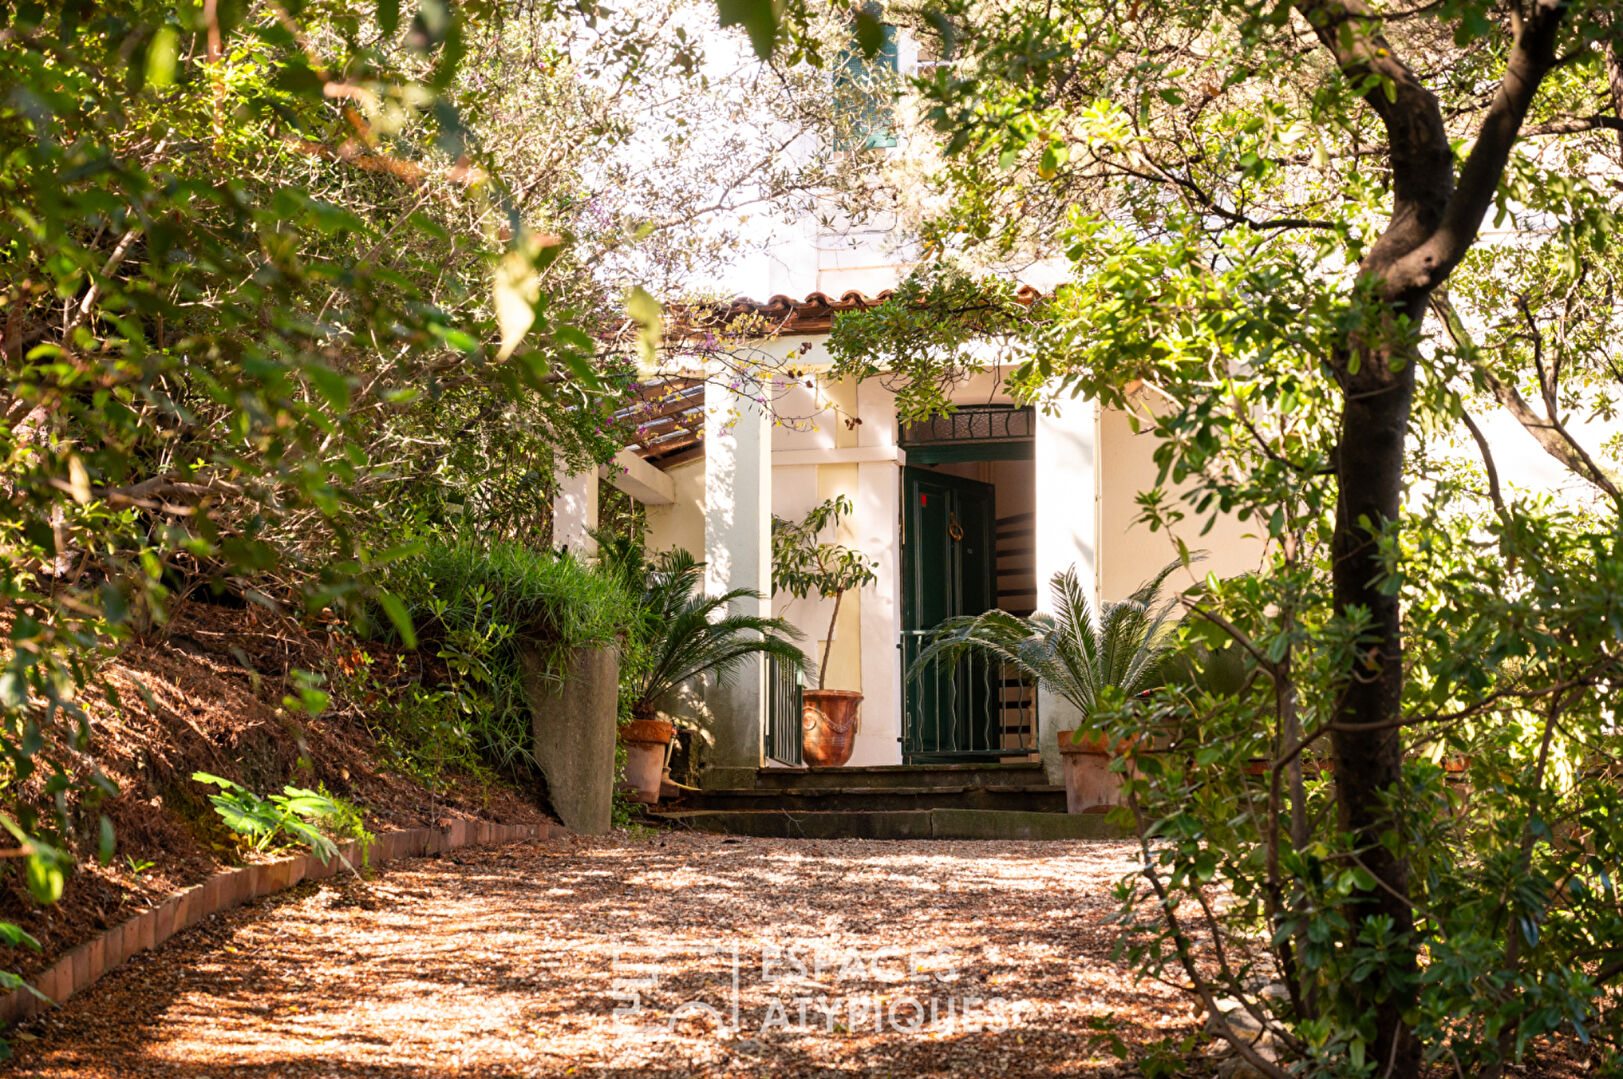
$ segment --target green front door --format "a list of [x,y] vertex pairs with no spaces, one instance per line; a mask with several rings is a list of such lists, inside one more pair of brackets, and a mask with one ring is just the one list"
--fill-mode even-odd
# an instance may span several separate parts
[[1001,746],[994,670],[984,661],[970,659],[913,671],[913,662],[934,628],[949,617],[981,613],[995,606],[995,499],[992,485],[910,466],[904,472],[903,568],[903,754],[909,761],[996,754]]

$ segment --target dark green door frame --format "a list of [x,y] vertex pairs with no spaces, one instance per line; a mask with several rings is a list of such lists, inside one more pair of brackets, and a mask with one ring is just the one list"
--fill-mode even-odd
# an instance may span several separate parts
[[923,445],[906,448],[906,458],[910,465],[920,465],[985,461],[1034,460],[1034,443],[1030,440],[1019,441],[946,443]]
[[903,638],[901,644],[903,668],[903,757],[908,763],[999,754],[1001,743],[997,675],[984,660],[968,659],[949,665],[931,665],[916,679],[910,667],[933,629],[950,616],[981,613],[996,605],[995,492],[992,485],[910,466],[903,470]]

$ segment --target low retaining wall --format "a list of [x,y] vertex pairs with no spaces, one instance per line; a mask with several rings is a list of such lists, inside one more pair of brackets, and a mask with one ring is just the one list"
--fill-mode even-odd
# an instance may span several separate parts
[[[222,871],[202,883],[177,892],[153,908],[130,919],[66,953],[31,984],[51,1002],[42,1001],[23,988],[0,998],[0,1029],[33,1017],[85,990],[136,953],[161,946],[174,935],[214,915],[254,899],[280,892],[304,881],[330,878],[347,871],[337,856],[324,865],[315,855],[302,855],[271,862]],[[458,821],[446,828],[418,828],[378,835],[367,856],[370,867],[404,858],[430,856],[463,847],[562,837],[568,833],[563,826],[549,822],[538,825],[508,825],[476,821]],[[359,867],[360,845],[353,841],[338,845],[345,858]]]

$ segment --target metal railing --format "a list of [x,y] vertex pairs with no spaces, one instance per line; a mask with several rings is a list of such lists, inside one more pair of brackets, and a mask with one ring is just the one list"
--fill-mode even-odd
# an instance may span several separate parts
[[768,655],[767,660],[767,681],[768,699],[765,747],[767,758],[782,764],[798,767],[803,766],[803,692],[799,676],[785,669],[776,657]]
[[915,630],[902,632],[903,709],[902,748],[904,762],[951,758],[995,758],[1027,754],[1037,750],[1036,687],[1015,668],[988,657],[966,656],[953,661],[934,659],[920,666],[916,664],[934,630]]
[[1031,441],[1035,431],[1035,416],[1033,407],[1011,407],[999,405],[962,405],[947,414],[904,423],[899,434],[899,444],[905,448],[927,445],[1021,441]]

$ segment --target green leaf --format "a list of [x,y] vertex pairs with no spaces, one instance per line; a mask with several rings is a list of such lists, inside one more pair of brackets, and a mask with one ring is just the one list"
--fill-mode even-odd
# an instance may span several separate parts
[[780,12],[780,4],[771,0],[717,0],[719,24],[723,29],[737,25],[743,27],[749,38],[753,49],[760,59],[769,59],[773,52]]
[[124,622],[129,612],[128,602],[122,590],[112,580],[103,583],[100,589],[103,611],[109,621],[115,624]]
[[24,673],[15,669],[8,669],[0,673],[0,705],[8,709],[20,708],[27,701],[27,683]]
[[420,555],[426,551],[426,545],[422,540],[416,539],[387,549],[371,557],[371,565],[376,566],[386,565],[403,559]]
[[435,142],[436,146],[449,157],[454,160],[462,158],[466,154],[468,132],[461,118],[459,110],[449,102],[442,99],[436,101],[431,110],[438,126]]
[[399,633],[406,647],[414,649],[417,645],[417,640],[411,620],[403,603],[391,593],[386,590],[379,590],[376,594],[377,601]]
[[41,946],[35,938],[14,924],[0,921],[0,940],[10,947],[26,947],[37,952],[41,951]]
[[55,856],[35,853],[27,857],[26,882],[31,895],[41,904],[52,904],[60,900],[65,884],[65,875]]
[[662,336],[662,305],[640,286],[632,287],[627,302],[628,315],[639,325],[638,343],[644,360],[651,363],[654,359]]
[[116,840],[113,826],[111,820],[105,815],[101,815],[99,822],[99,833],[98,856],[99,862],[104,866],[110,863],[116,848]]
[[347,379],[341,374],[323,365],[313,364],[305,368],[305,372],[321,396],[338,411],[342,412],[348,409],[350,404],[350,389]]
[[238,784],[230,780],[204,772],[199,771],[194,773],[191,778],[196,782],[216,785],[229,790],[241,790]]
[[1210,882],[1216,876],[1218,861],[1215,852],[1208,849],[1199,852],[1194,861],[1194,873],[1203,882]]
[[24,524],[24,533],[28,540],[38,548],[48,558],[54,558],[56,551],[55,531],[48,522],[39,518],[31,518]]
[[1040,160],[1038,172],[1041,179],[1051,179],[1056,176],[1059,168],[1069,160],[1069,147],[1062,143],[1051,143],[1045,148]]
[[536,262],[544,250],[561,246],[554,237],[547,237],[525,230],[518,235],[505,253],[497,260],[493,277],[493,303],[500,335],[499,360],[510,357],[534,322],[540,295],[540,277]]
[[179,37],[177,29],[171,25],[164,25],[155,32],[146,52],[145,79],[147,84],[156,87],[167,87],[173,83],[179,50]]
[[376,15],[379,26],[384,36],[392,38],[398,30],[400,13],[399,0],[378,0],[376,8]]
[[872,59],[883,47],[885,36],[885,28],[881,18],[882,10],[876,2],[864,5],[855,15],[853,29],[856,41],[864,57]]

